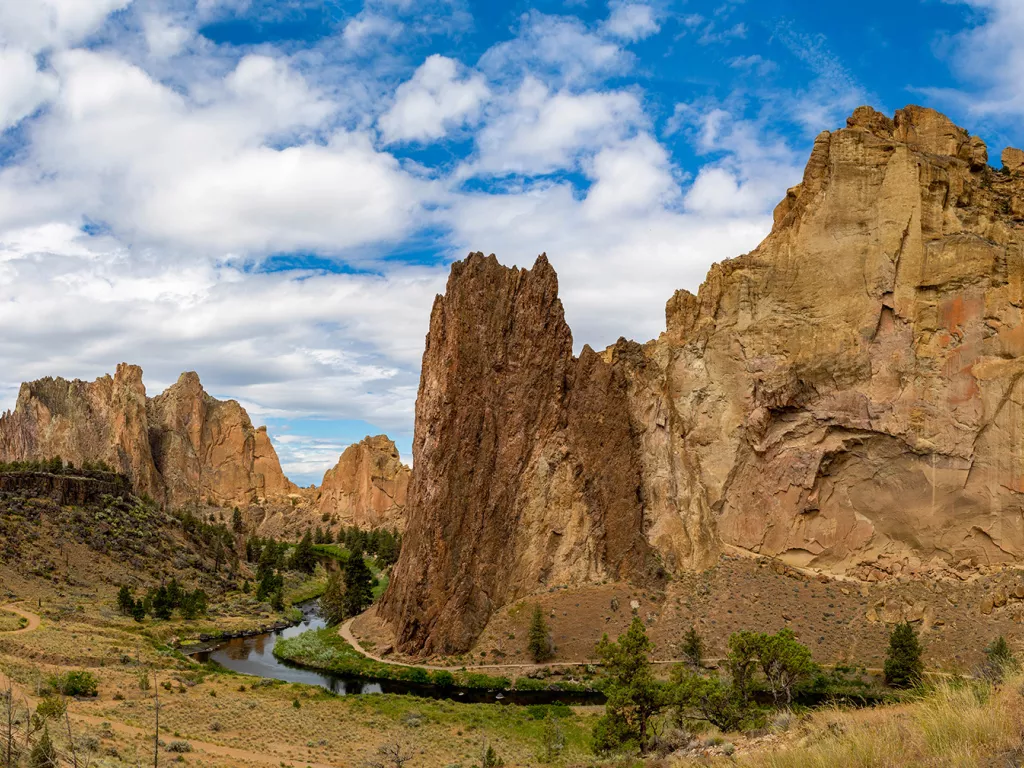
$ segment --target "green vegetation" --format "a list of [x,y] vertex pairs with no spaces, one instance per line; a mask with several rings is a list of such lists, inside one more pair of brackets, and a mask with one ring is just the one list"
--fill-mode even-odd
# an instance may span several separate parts
[[700,657],[703,651],[699,636],[692,629],[684,643],[687,661],[675,667],[667,684],[654,679],[649,659],[653,647],[639,618],[634,618],[630,628],[614,643],[605,636],[596,648],[604,662],[606,676],[602,687],[608,696],[605,714],[595,726],[594,745],[597,752],[638,751],[643,753],[655,746],[653,721],[661,722],[668,711],[677,724],[710,724],[725,732],[757,728],[766,720],[766,710],[756,703],[752,694],[756,689],[770,691],[776,706],[790,706],[798,686],[814,685],[839,687],[846,679],[840,676],[829,678],[820,675],[808,649],[797,641],[791,629],[784,629],[775,634],[741,631],[729,636],[729,655],[723,662],[724,676],[701,674]]
[[549,660],[553,655],[553,645],[549,629],[541,607],[538,603],[534,607],[528,637],[528,650],[534,661],[540,663]]
[[667,701],[665,685],[654,679],[649,658],[653,646],[639,617],[634,617],[629,629],[615,642],[610,642],[606,634],[598,644],[597,651],[605,665],[606,680],[604,690],[608,697],[605,715],[598,721],[594,731],[594,745],[597,752],[609,752],[621,749],[647,751],[650,744],[649,726],[651,719],[663,709]]
[[1008,675],[1015,673],[1020,670],[1020,665],[1004,636],[1000,636],[985,649],[986,659],[981,671],[982,676],[999,683]]
[[886,684],[895,688],[910,688],[921,684],[923,675],[922,646],[916,633],[908,621],[896,625],[890,634],[889,645],[884,665],[884,673]]
[[694,670],[698,670],[703,666],[704,648],[704,643],[696,628],[691,626],[684,637],[681,649],[682,655],[688,665],[690,665]]
[[[279,640],[274,647],[274,655],[278,658],[305,666],[343,675],[363,676],[371,679],[392,680],[449,687],[453,686],[491,690],[507,690],[534,689],[541,686],[525,684],[527,679],[521,678],[515,681],[515,686],[507,677],[488,675],[470,671],[427,670],[419,667],[408,667],[380,662],[369,659],[357,651],[339,635],[336,629],[329,627],[324,629],[307,631],[293,638]],[[544,689],[570,692],[589,690],[583,685],[565,683],[542,684]]]
[[193,620],[207,613],[208,607],[208,595],[200,588],[190,591],[184,590],[174,577],[168,584],[150,589],[146,596],[137,600],[133,596],[132,590],[125,584],[120,588],[116,602],[118,610],[124,615],[131,616],[141,622],[147,614],[158,620],[168,620],[172,618],[174,610],[178,610],[182,619]]
[[98,682],[96,678],[91,672],[80,670],[72,670],[64,673],[51,675],[47,680],[47,687],[52,693],[74,697],[95,697],[98,693]]

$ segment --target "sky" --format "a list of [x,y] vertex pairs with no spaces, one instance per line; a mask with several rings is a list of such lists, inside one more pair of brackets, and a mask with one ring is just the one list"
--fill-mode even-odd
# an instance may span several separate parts
[[987,142],[995,166],[1003,146],[1024,146],[1024,3],[1017,0],[861,0],[855,6],[807,0],[490,0],[22,0],[0,3],[0,411],[14,406],[19,383],[49,375],[92,380],[125,361],[143,366],[149,395],[164,390],[185,370],[196,370],[211,395],[240,400],[256,424],[267,424],[287,474],[302,485],[318,482],[346,445],[368,434],[388,433],[410,461],[415,396],[430,308],[452,262],[477,249],[524,268],[545,251],[556,270],[575,346],[601,348],[624,336],[644,342],[664,330],[664,303],[677,287],[696,292],[710,264],[752,250],[769,231],[773,206],[797,183],[816,133],[841,127],[855,107],[867,103],[889,114],[911,102],[936,107]]

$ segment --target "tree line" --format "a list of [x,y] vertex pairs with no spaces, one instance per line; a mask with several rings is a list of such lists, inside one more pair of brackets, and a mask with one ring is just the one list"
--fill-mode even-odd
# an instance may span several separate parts
[[[743,630],[732,634],[728,641],[728,653],[715,672],[704,669],[704,642],[694,627],[685,634],[681,650],[686,661],[674,667],[667,682],[655,678],[650,659],[653,646],[639,617],[635,617],[627,631],[611,642],[606,634],[596,647],[605,669],[606,712],[594,727],[593,744],[596,752],[649,751],[658,740],[657,730],[668,722],[681,726],[691,723],[707,723],[725,732],[754,729],[763,725],[770,710],[756,700],[755,693],[767,692],[776,708],[790,708],[797,692],[822,672],[809,651],[788,627],[773,634]],[[905,689],[920,686],[924,678],[923,647],[912,625],[904,621],[891,630],[884,668],[884,682],[892,688]],[[1008,671],[1018,669],[1018,662],[1002,636],[986,649],[986,662],[981,675],[999,681]],[[539,632],[530,631],[531,650]],[[538,625],[536,612],[532,629]]]
[[181,619],[191,620],[206,614],[208,607],[208,596],[200,587],[189,592],[179,584],[176,578],[172,578],[168,583],[152,588],[143,596],[136,599],[131,588],[122,584],[117,596],[117,608],[124,615],[133,617],[137,621],[143,621],[147,615],[159,620],[168,620],[172,618],[174,611],[178,609]]

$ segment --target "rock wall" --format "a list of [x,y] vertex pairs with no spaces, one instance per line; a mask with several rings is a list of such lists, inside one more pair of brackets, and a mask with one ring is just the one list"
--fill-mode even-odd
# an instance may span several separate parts
[[147,400],[140,367],[120,363],[114,377],[104,376],[93,382],[48,378],[22,385],[15,409],[0,416],[0,462],[58,457],[80,466],[87,461],[103,461],[132,479],[133,488],[171,506],[210,501],[222,505],[243,505],[292,492],[295,488],[285,476],[264,428],[255,430],[243,408],[236,401],[217,401],[204,391],[196,373],[185,373],[163,394]]
[[586,348],[574,359],[552,269],[543,255],[532,270],[507,269],[477,253],[453,266],[446,293],[435,301],[420,380],[407,534],[382,610],[404,651],[435,653],[468,649],[494,609],[551,583],[578,583],[645,575],[650,551],[671,571],[705,568],[725,550],[748,551],[828,573],[875,579],[884,574],[1020,561],[1024,555],[1024,170],[1019,150],[1004,151],[1002,172],[989,167],[985,144],[933,110],[910,106],[890,118],[864,106],[840,130],[817,137],[803,179],[776,209],[773,231],[754,252],[713,266],[696,296],[680,290],[667,302],[665,334],[643,346],[623,340],[599,355]]
[[340,457],[337,465],[326,472],[319,490],[316,506],[321,515],[330,515],[337,525],[356,526],[365,529],[385,527],[403,530],[405,526],[405,510],[411,470],[402,463],[395,443],[385,435],[377,435],[347,447]]

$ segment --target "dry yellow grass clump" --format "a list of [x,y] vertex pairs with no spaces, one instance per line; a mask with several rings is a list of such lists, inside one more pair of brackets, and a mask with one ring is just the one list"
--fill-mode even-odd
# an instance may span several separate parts
[[976,681],[942,682],[916,702],[865,710],[834,710],[815,713],[801,728],[791,746],[768,753],[752,754],[740,758],[737,764],[751,768],[906,768],[913,766],[977,768],[981,766],[1019,765],[1024,755],[1024,675],[1016,675],[998,686]]

